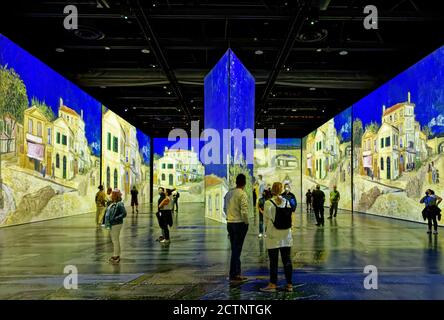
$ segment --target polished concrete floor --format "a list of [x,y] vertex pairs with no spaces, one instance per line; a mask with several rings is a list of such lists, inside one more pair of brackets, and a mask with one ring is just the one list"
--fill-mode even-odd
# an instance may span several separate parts
[[[122,262],[117,266],[109,264],[107,260],[112,252],[112,246],[107,231],[95,228],[93,213],[84,215],[0,229],[0,299],[444,299],[443,253],[444,229],[439,236],[427,236],[425,225],[371,216],[341,212],[334,221],[326,220],[325,228],[317,228],[312,214],[298,213],[295,218],[293,257],[296,290],[292,293],[279,292],[272,294],[261,293],[257,290],[268,282],[268,262],[263,240],[257,239],[257,225],[251,224],[245,244],[242,258],[244,274],[249,277],[249,281],[241,285],[231,286],[227,280],[227,272],[229,260],[229,244],[225,226],[203,218],[203,204],[183,204],[175,219],[175,224],[171,233],[172,243],[165,247],[154,240],[160,235],[155,216],[145,207],[138,216],[128,214],[121,237],[122,247]],[[73,264],[79,271],[78,290],[66,290],[63,285],[65,276],[64,267]],[[378,268],[378,290],[368,290],[364,289],[364,268],[368,264]],[[284,276],[280,265],[280,280]]]

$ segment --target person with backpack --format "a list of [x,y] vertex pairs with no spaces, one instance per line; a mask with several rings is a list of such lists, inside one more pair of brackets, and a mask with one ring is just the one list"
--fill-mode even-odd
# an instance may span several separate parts
[[162,231],[163,237],[163,239],[159,241],[162,243],[169,244],[170,242],[170,238],[169,227],[173,226],[172,214],[173,208],[172,189],[166,189],[166,193],[165,197],[159,205],[159,219]]
[[428,221],[428,229],[427,233],[430,234],[432,233],[432,224],[433,222],[434,232],[433,232],[436,236],[438,233],[438,224],[437,219],[440,220],[441,218],[441,209],[437,206],[442,202],[442,198],[436,195],[434,191],[430,189],[427,189],[425,194],[427,195],[421,199],[420,202],[425,204],[425,207],[422,212],[423,218]]
[[270,279],[269,283],[265,288],[261,288],[260,291],[265,292],[277,292],[278,268],[279,253],[280,251],[282,262],[284,267],[286,282],[285,290],[289,293],[293,291],[292,277],[293,273],[293,268],[291,258],[291,249],[293,242],[291,229],[292,225],[291,216],[292,218],[292,209],[288,200],[281,196],[283,187],[281,182],[275,182],[272,187],[272,198],[265,203],[264,218],[266,228],[265,235],[266,233],[265,242],[269,257],[270,265]]

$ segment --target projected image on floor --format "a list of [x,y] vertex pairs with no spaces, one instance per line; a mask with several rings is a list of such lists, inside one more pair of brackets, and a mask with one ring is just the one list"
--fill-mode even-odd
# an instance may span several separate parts
[[94,195],[100,182],[100,124],[101,118],[100,103],[6,38],[0,34],[0,151],[1,161],[0,226],[11,225],[88,212],[95,210]]
[[419,203],[428,187],[441,197],[444,193],[444,184],[440,176],[444,171],[444,90],[442,85],[444,81],[444,48],[441,48],[408,69],[357,103],[353,107],[353,134],[354,150],[353,157],[354,179],[354,210],[415,221],[423,221],[421,214],[424,205]]
[[310,188],[312,192],[318,183],[326,195],[326,200],[325,205],[329,207],[329,195],[335,185],[340,195],[339,208],[348,210],[352,210],[351,181],[352,174],[351,161],[351,107],[333,118],[307,136],[302,139],[303,151],[302,174],[302,189],[304,196]]
[[154,138],[154,142],[153,184],[153,195],[157,195],[157,191],[160,186],[166,189],[174,189],[180,194],[179,199],[180,202],[204,202],[204,167],[199,159],[199,150],[195,150],[190,139],[186,139],[185,144],[181,148],[175,147],[177,141],[168,141],[168,138]]

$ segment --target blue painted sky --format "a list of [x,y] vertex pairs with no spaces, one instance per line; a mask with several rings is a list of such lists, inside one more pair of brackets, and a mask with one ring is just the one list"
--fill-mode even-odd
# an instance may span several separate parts
[[138,141],[139,147],[139,149],[142,155],[144,163],[148,165],[150,164],[150,148],[151,150],[150,143],[150,137],[142,132],[142,131],[136,128],[136,132],[137,132],[136,136]]
[[0,65],[6,65],[10,68],[12,68],[18,73],[25,84],[29,102],[34,97],[50,106],[57,117],[58,112],[59,98],[62,97],[65,105],[73,109],[80,114],[80,110],[83,109],[87,140],[93,151],[93,155],[100,156],[101,127],[101,103],[96,100],[87,94],[78,87],[63,77],[5,37],[0,34]]
[[363,123],[364,127],[373,121],[381,124],[382,110],[382,105],[386,105],[387,108],[397,103],[407,101],[407,92],[411,91],[411,102],[416,104],[415,112],[416,116],[416,120],[420,122],[421,126],[429,125],[436,136],[444,133],[444,46],[437,50],[391,80],[358,102],[353,107],[353,115],[354,119],[359,118]]
[[[276,139],[275,140],[276,144],[278,147],[281,146],[285,148],[291,148],[300,149],[301,147],[301,139],[297,138],[278,138]],[[268,146],[270,138],[265,138],[263,139],[255,139],[260,141],[263,142],[265,147]]]
[[340,138],[341,142],[346,142],[351,141],[352,127],[352,123],[351,119],[352,115],[352,108],[350,107],[342,112],[336,116],[334,118],[335,127]]
[[[176,140],[172,141],[168,141],[168,138],[154,138],[153,145],[153,152],[158,155],[163,156],[165,146],[166,147],[170,148],[175,144],[179,141],[178,137]],[[201,149],[204,144],[203,142],[199,142],[198,139],[194,138],[192,139],[188,138],[183,140],[185,144],[181,146],[181,149],[187,150],[191,150],[191,146],[192,142],[196,142],[200,145],[199,150]]]

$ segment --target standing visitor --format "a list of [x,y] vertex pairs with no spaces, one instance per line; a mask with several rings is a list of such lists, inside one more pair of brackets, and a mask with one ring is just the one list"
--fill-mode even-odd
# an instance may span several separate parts
[[272,187],[272,198],[266,202],[264,216],[266,228],[266,236],[265,241],[269,256],[270,264],[270,280],[267,287],[259,289],[264,292],[276,292],[277,288],[279,251],[280,252],[282,261],[284,268],[286,280],[287,283],[285,289],[288,293],[293,291],[292,278],[293,271],[291,257],[291,249],[293,242],[291,228],[291,224],[292,209],[289,201],[280,195],[282,192],[282,184],[279,182],[275,182]]
[[312,193],[310,189],[308,189],[307,193],[305,195],[306,199],[306,203],[307,213],[312,212]]
[[296,211],[297,205],[297,201],[295,196],[291,191],[290,185],[287,182],[284,186],[284,191],[281,196],[289,202],[293,213]]
[[435,184],[437,183],[437,170],[435,166],[434,167],[434,163],[433,161],[431,166],[432,174],[432,183]]
[[173,198],[173,211],[176,210],[174,211],[178,212],[178,202],[180,195],[180,193],[175,189],[172,194]]
[[262,175],[258,175],[258,179],[257,183],[258,183],[259,194],[262,194],[265,188],[266,188],[266,184],[264,180],[263,181],[263,177]]
[[138,191],[135,184],[131,190],[131,200],[132,214],[134,214],[134,207],[136,208],[136,212],[137,214],[139,213],[138,208]]
[[100,190],[96,193],[95,199],[96,207],[96,226],[99,227],[103,224],[103,221],[107,205],[106,196],[105,192],[102,190],[104,190],[103,185],[101,185],[97,188]]
[[[163,187],[159,187],[158,190],[159,197],[158,200],[157,205],[157,209],[156,216],[158,220],[159,227],[162,229],[162,224],[160,216],[159,206],[165,198],[166,197],[165,190]],[[155,241],[161,241],[164,239],[163,235],[162,235]]]
[[51,179],[53,179],[54,181],[55,177],[55,166],[53,162],[51,169]]
[[124,205],[122,201],[122,195],[119,189],[114,189],[111,194],[112,204],[108,207],[105,218],[105,222],[106,228],[110,230],[110,235],[113,245],[113,256],[108,260],[112,263],[119,263],[121,250],[120,245],[120,235],[123,223],[123,219],[125,218],[127,214]]
[[163,239],[159,241],[162,243],[169,244],[170,242],[170,238],[169,227],[173,226],[172,214],[173,208],[172,189],[166,189],[166,193],[164,199],[160,202],[159,207],[158,206],[159,210],[160,223],[162,231]]
[[333,191],[330,192],[330,214],[328,218],[328,219],[332,219],[333,213],[335,218],[337,215],[338,208],[338,204],[340,199],[340,194],[337,190],[337,186],[335,184],[333,187]]
[[432,233],[432,224],[433,222],[434,232],[433,232],[436,236],[438,233],[438,224],[437,219],[440,220],[441,216],[441,210],[438,206],[442,201],[441,197],[435,195],[434,191],[430,189],[427,189],[425,194],[427,195],[421,199],[420,202],[425,204],[425,207],[422,212],[424,220],[428,220],[428,229],[427,233],[430,234]]
[[263,195],[262,193],[261,197],[258,202],[259,220],[259,233],[258,237],[261,238],[263,237],[264,233],[264,216],[265,202],[271,198],[271,194],[268,190],[264,190]]
[[[224,202],[224,211],[227,217],[227,230],[229,235],[231,246],[231,255],[229,277],[231,282],[245,281],[247,278],[241,276],[241,261],[240,259],[243,245],[248,229],[249,224],[248,215],[248,197],[244,189],[246,185],[246,176],[243,174],[239,174],[236,178],[236,188],[231,190],[225,195]],[[262,176],[259,176],[261,181]]]
[[315,224],[318,226],[324,226],[324,208],[325,196],[324,192],[320,190],[320,184],[316,185],[316,189],[312,193],[312,203],[317,223]]

